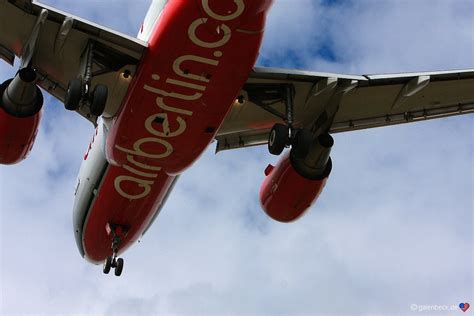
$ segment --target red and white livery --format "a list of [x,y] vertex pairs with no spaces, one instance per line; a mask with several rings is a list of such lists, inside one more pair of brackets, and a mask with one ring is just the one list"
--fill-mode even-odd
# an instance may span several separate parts
[[154,0],[136,39],[29,0],[0,1],[0,57],[12,65],[16,57],[21,59],[18,75],[0,85],[0,164],[13,164],[25,159],[32,147],[38,130],[43,104],[42,88],[65,104],[65,108],[76,112],[96,126],[93,136],[84,156],[75,191],[73,214],[74,233],[80,254],[94,264],[104,263],[103,270],[107,274],[113,267],[117,276],[121,275],[124,262],[119,256],[143,235],[157,217],[179,176],[195,162],[212,141],[217,141],[217,151],[267,144],[270,153],[278,155],[288,148],[276,166],[268,165],[265,170],[266,177],[260,191],[262,209],[273,219],[282,222],[291,222],[301,217],[316,201],[326,184],[332,169],[330,152],[334,142],[330,134],[474,112],[474,70],[465,70],[408,74],[355,76],[291,70],[255,68],[272,0]]

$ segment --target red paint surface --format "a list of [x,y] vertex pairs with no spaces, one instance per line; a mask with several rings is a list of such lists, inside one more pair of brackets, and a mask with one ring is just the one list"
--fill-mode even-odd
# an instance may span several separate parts
[[[214,137],[225,116],[247,78],[257,58],[263,32],[252,34],[248,32],[263,31],[266,12],[261,10],[267,8],[272,2],[267,0],[246,0],[246,8],[242,16],[233,21],[225,22],[215,21],[208,17],[208,22],[198,28],[197,36],[207,42],[215,42],[223,37],[212,34],[217,27],[224,23],[232,29],[231,40],[224,46],[213,49],[199,47],[188,38],[188,29],[193,21],[206,16],[201,6],[196,5],[202,1],[191,1],[175,0],[168,3],[157,28],[150,39],[149,49],[142,62],[141,68],[132,90],[107,139],[107,157],[110,162],[119,166],[127,163],[127,154],[117,149],[117,145],[132,151],[137,140],[154,136],[145,129],[144,123],[151,115],[164,112],[168,115],[170,130],[175,131],[179,128],[178,117],[186,121],[186,131],[178,137],[160,137],[172,146],[173,152],[170,156],[160,159],[152,159],[135,155],[137,160],[143,163],[162,167],[166,173],[175,175],[180,173],[197,159]],[[193,55],[218,61],[220,65],[216,66],[193,62],[184,62],[181,68],[192,74],[208,76],[209,83],[186,79],[175,73],[172,66],[176,59],[185,55]],[[163,110],[156,105],[156,98],[160,96],[145,89],[146,85],[171,93],[186,95],[203,94],[197,101],[185,101],[170,97],[163,97],[165,104],[187,111],[192,111],[193,115],[184,115]],[[209,1],[215,11],[224,12],[235,9],[234,1],[227,0],[221,1]],[[165,151],[164,146],[151,142],[140,145],[142,152],[159,155]],[[166,83],[168,78],[205,86],[205,92]],[[159,75],[160,80],[152,80],[152,74]],[[213,55],[218,51],[223,55],[218,58]],[[243,29],[247,32],[240,32],[236,29]],[[160,126],[155,127],[161,131]]]
[[308,180],[297,173],[291,164],[289,151],[288,151],[266,177],[260,189],[260,203],[265,212],[273,219],[285,223],[293,221],[301,217],[317,199],[322,191],[327,181],[327,177],[321,180]]
[[12,116],[7,113],[0,106],[0,164],[15,164],[25,159],[32,149],[38,130],[39,125],[42,115],[42,111],[41,111],[34,115],[26,118],[19,118]]
[[[83,241],[86,258],[90,261],[97,263],[101,262],[112,253],[111,246],[111,238],[106,229],[107,223],[128,226],[129,229],[124,236],[120,245],[120,253],[136,242],[148,225],[158,207],[172,182],[173,178],[161,173],[156,181],[152,192],[144,199],[130,201],[121,197],[115,192],[114,183],[115,176],[121,172],[119,167],[110,166],[106,173],[98,195],[89,213],[83,233]],[[131,190],[138,189],[131,186]]]
[[[120,245],[120,253],[138,239],[146,228],[170,187],[175,176],[191,165],[201,154],[214,137],[241,88],[246,81],[249,73],[256,60],[261,43],[266,14],[273,0],[245,0],[245,9],[241,16],[231,21],[217,21],[208,16],[202,6],[202,1],[170,0],[167,5],[151,37],[148,50],[145,54],[121,110],[109,132],[106,145],[107,157],[111,164],[105,174],[97,196],[91,207],[83,229],[83,242],[86,258],[92,262],[99,263],[111,254],[111,240],[106,231],[107,222],[124,225],[130,227]],[[117,177],[134,177],[142,181],[151,181],[150,190],[146,196],[136,199],[125,198],[116,188]],[[190,25],[195,21],[204,17],[208,19],[206,24],[199,27],[195,33],[200,40],[211,43],[222,39],[223,33],[216,34],[217,26],[224,24],[232,31],[230,39],[225,45],[213,49],[200,47],[191,41],[188,34]],[[219,61],[217,66],[187,61],[181,64],[181,69],[186,69],[188,74],[203,75],[209,82],[187,79],[174,72],[173,63],[181,56],[192,55]],[[145,86],[171,93],[191,95],[197,92],[203,94],[198,100],[185,101],[170,97],[163,97],[166,104],[182,111],[192,111],[191,115],[164,110],[157,105],[158,94],[148,91]],[[175,136],[164,135],[165,129],[162,123],[152,123],[153,129],[164,136],[153,135],[145,127],[146,119],[159,115],[166,115],[170,133],[176,132],[185,124],[185,130]],[[216,14],[225,15],[236,10],[236,2],[229,0],[209,0],[209,5]],[[140,143],[140,152],[155,155],[164,152],[165,147],[157,143],[156,139],[167,142],[173,148],[168,156],[156,159],[133,152],[137,141],[152,138],[156,141]],[[133,181],[123,181],[120,188],[131,196],[137,196],[144,192],[144,188]],[[206,87],[203,91],[166,83],[168,78]],[[146,175],[141,176],[131,173],[127,166]],[[163,169],[159,171],[150,170],[158,167]],[[136,164],[130,163],[131,157]],[[129,150],[125,152],[117,147]],[[161,78],[156,80],[156,74]]]

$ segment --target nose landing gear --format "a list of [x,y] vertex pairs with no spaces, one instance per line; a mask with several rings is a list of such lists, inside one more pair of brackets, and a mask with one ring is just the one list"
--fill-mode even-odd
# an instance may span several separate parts
[[128,227],[124,226],[107,223],[106,228],[107,233],[112,236],[112,247],[111,245],[112,252],[112,256],[108,256],[104,262],[103,269],[104,274],[108,274],[113,267],[115,276],[120,276],[123,270],[124,262],[123,258],[117,258],[119,247],[121,241],[125,236],[128,230]]
[[123,258],[117,258],[115,253],[113,256],[109,256],[105,261],[103,267],[103,271],[106,275],[110,272],[111,268],[114,268],[114,272],[116,276],[120,276],[123,270],[124,262]]

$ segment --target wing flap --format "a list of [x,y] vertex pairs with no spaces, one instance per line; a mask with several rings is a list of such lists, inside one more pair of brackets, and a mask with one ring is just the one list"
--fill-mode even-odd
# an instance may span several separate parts
[[[474,111],[474,70],[426,73],[378,76],[366,76],[369,80],[365,86],[360,85],[354,92],[342,100],[340,109],[337,114],[331,128],[331,132],[339,132],[405,123],[448,116],[470,113]],[[410,82],[421,77],[429,77],[429,82],[408,95],[404,95]]]
[[[289,70],[256,68],[246,84],[253,85],[253,89],[274,84],[292,84],[295,90],[294,105],[295,126],[317,131],[328,126],[329,132],[333,133],[406,123],[461,114],[474,113],[474,69],[449,71],[398,74],[357,76]],[[217,135],[217,151],[266,144],[270,129],[276,123],[283,123],[282,119],[272,114],[246,98],[245,86],[240,94],[247,100],[243,105],[236,101]],[[284,114],[285,105],[281,100],[271,106]],[[334,108],[337,112],[332,116]]]

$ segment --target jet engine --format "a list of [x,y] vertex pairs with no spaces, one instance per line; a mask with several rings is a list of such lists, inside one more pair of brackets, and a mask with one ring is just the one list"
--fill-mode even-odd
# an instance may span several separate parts
[[275,220],[282,222],[291,222],[301,217],[317,199],[325,185],[332,168],[332,163],[330,157],[330,151],[334,143],[333,138],[328,134],[323,134],[318,137],[312,142],[308,152],[302,157],[299,156],[298,151],[293,149],[289,152],[285,153],[276,166],[269,165],[265,171],[266,177],[260,189],[260,202],[263,209],[269,216]]
[[22,68],[14,78],[6,81],[0,85],[0,164],[15,164],[26,158],[31,150],[35,140],[42,114],[43,96],[41,91],[36,84],[36,74],[34,70],[30,68]]

